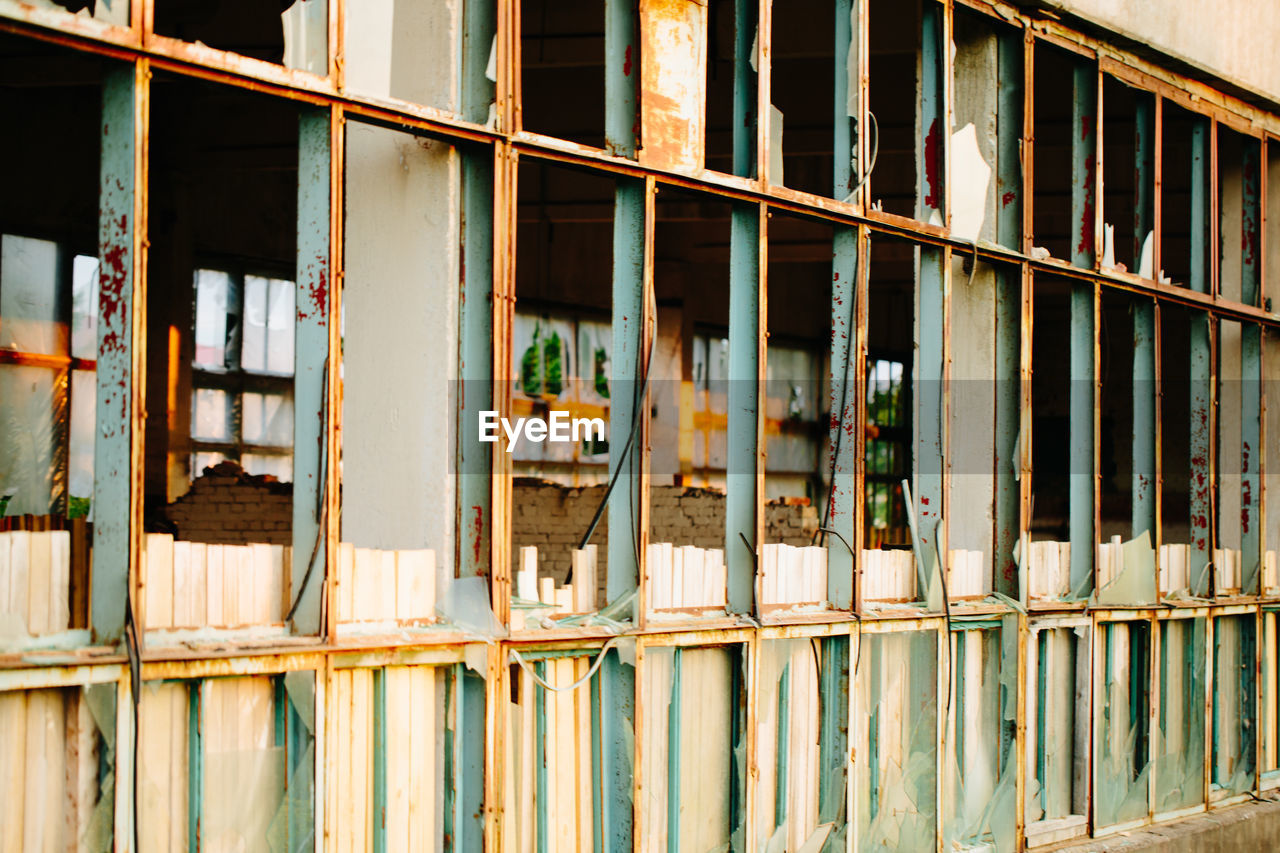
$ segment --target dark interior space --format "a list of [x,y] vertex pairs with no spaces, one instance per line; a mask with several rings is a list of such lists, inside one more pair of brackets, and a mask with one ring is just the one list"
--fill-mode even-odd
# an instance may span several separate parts
[[1092,253],[1093,233],[1091,221],[1087,228],[1072,221],[1072,139],[1073,72],[1078,60],[1066,51],[1037,42],[1035,48],[1034,126],[1033,130],[1034,146],[1033,223],[1034,245],[1048,250],[1053,258],[1069,261],[1080,246]]
[[521,119],[523,129],[599,148],[605,146],[605,5],[595,0],[521,0]]

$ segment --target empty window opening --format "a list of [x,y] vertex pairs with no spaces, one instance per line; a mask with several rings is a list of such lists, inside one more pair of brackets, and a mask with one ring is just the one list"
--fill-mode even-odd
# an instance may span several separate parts
[[[606,103],[606,4],[595,0],[520,0],[521,126],[526,130],[599,148],[605,147]],[[632,76],[640,73],[639,50],[630,49],[623,60]]]
[[[801,0],[776,6],[772,14],[771,69],[770,162],[767,169],[770,182],[823,196],[836,196],[843,200],[851,191],[851,187],[833,187],[833,123],[836,73],[847,74],[844,68],[836,69],[832,33],[838,11],[844,4],[827,0]],[[847,113],[846,104],[840,104],[840,115]],[[839,119],[847,124],[848,116]]]
[[1087,833],[1090,749],[1088,739],[1090,665],[1089,622],[1053,620],[1032,624],[1026,650],[1027,684],[1026,739],[1025,758],[1027,765],[1025,793],[1028,846],[1040,846]]
[[1160,692],[1157,699],[1157,729],[1155,733],[1156,789],[1155,809],[1158,814],[1195,806],[1204,801],[1205,661],[1206,621],[1204,617],[1165,620],[1159,623]]
[[1261,188],[1260,140],[1217,124],[1217,177],[1219,228],[1219,269],[1218,292],[1223,298],[1257,306],[1260,293],[1260,254],[1261,236],[1260,192]]
[[1257,736],[1255,706],[1256,650],[1255,633],[1257,629],[1254,614],[1241,616],[1222,616],[1213,619],[1212,691],[1214,696],[1212,723],[1212,749],[1210,765],[1211,799],[1247,792],[1254,787],[1256,771],[1256,740]]
[[1095,240],[1095,206],[1096,78],[1093,65],[1074,54],[1038,41],[1035,46],[1034,128],[1033,245],[1047,250],[1053,258],[1089,268],[1093,267]]
[[1149,774],[1151,770],[1149,719],[1151,648],[1151,624],[1134,621],[1102,624],[1099,653],[1101,660],[1095,733],[1097,739],[1093,789],[1094,819],[1097,827],[1107,827],[1145,818],[1148,813]]
[[1106,74],[1103,78],[1103,141],[1104,187],[1103,210],[1104,226],[1102,268],[1136,274],[1146,279],[1154,279],[1154,203],[1155,97],[1150,93],[1134,88]]
[[[706,169],[744,177],[754,177],[756,152],[757,64],[754,51],[757,46],[757,6],[740,0],[712,0],[708,4],[704,156]],[[774,65],[776,70],[777,43],[775,34]],[[774,70],[775,90],[777,74]]]
[[255,0],[217,0],[211,4],[190,0],[160,0],[155,5],[154,31],[158,35],[201,44],[253,58],[321,75],[328,75],[328,6],[324,0],[284,0],[278,3],[262,3]]
[[1160,280],[1205,292],[1208,286],[1209,230],[1209,166],[1210,124],[1208,119],[1164,99],[1161,105],[1161,195]]

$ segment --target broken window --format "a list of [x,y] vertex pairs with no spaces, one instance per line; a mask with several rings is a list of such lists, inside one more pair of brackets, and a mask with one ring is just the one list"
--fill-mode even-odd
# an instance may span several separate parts
[[152,221],[147,312],[150,387],[163,389],[147,409],[143,613],[147,628],[184,631],[256,625],[278,635],[295,608],[304,578],[323,578],[323,551],[315,545],[324,502],[321,424],[327,417],[328,294],[323,273],[309,272],[313,252],[299,262],[298,241],[327,240],[327,215],[309,215],[302,225],[297,212],[313,187],[299,188],[299,169],[328,171],[328,113],[302,112],[291,103],[157,74],[152,88],[150,215]]
[[1072,600],[1087,598],[1092,589],[1096,542],[1094,534],[1094,294],[1091,286],[1038,274],[1033,281],[1033,309],[1035,321],[1032,358],[1032,507],[1027,572],[1031,599]]
[[1198,807],[1205,801],[1204,779],[1205,679],[1206,620],[1202,615],[1188,618],[1166,618],[1159,622],[1159,688],[1154,748],[1156,766],[1155,809],[1157,814]]
[[1015,748],[1017,717],[1017,616],[1011,616],[999,621],[988,619],[960,620],[950,632],[949,689],[947,714],[945,720],[945,769],[943,779],[943,845],[952,850],[1009,849],[1015,845],[1017,759]]
[[103,853],[114,848],[116,780],[117,688],[112,682],[82,686],[0,691],[0,777],[6,780],[6,796],[0,800],[0,839],[11,850],[74,850]]
[[[839,386],[849,398],[856,384],[846,352],[857,344],[847,331],[856,328],[856,291],[851,287],[832,290],[833,229],[825,225],[773,212],[769,220],[768,286],[783,298],[768,301],[764,414],[765,430],[765,544],[761,557],[761,606],[787,608],[823,606],[830,600],[828,578],[833,569],[844,578],[851,577],[852,501],[848,486],[844,484],[840,509],[842,523],[833,521],[833,464],[840,453],[848,466],[856,456],[856,438],[844,435],[844,426],[853,427],[856,400],[832,401],[831,388]],[[852,417],[833,426],[827,413],[833,405],[837,414],[842,407]],[[841,372],[831,379],[831,352],[840,352]],[[837,530],[846,541],[819,532],[819,525]],[[845,471],[840,484],[852,482]],[[843,579],[836,587],[852,589]],[[837,560],[830,560],[833,549],[838,549]]]
[[755,177],[758,45],[757,4],[736,0],[710,0],[707,5],[706,85],[704,162],[707,169],[743,177]]
[[[446,142],[349,121],[345,144],[345,244],[342,286],[342,480],[337,602],[339,623],[363,623],[368,631],[433,620],[454,576],[457,480],[453,456],[458,435],[456,406],[471,398],[491,397],[489,383],[477,383],[470,389],[458,386],[462,232],[464,197],[464,152]],[[477,216],[466,239],[484,242],[490,222]],[[422,369],[422,374],[405,383],[403,370]]]
[[210,2],[195,0],[156,0],[154,12],[154,31],[157,36],[184,41],[324,76],[329,75],[328,4],[323,0],[281,0],[277,3],[263,3],[256,0],[214,0]]
[[1218,475],[1216,508],[1217,522],[1213,558],[1215,595],[1222,596],[1258,594],[1261,568],[1259,495],[1260,491],[1259,466],[1261,426],[1261,328],[1255,325],[1222,319],[1218,322],[1217,409],[1218,444],[1216,462]]
[[1098,673],[1101,679],[1097,687],[1093,799],[1095,828],[1109,828],[1144,820],[1148,814],[1150,751],[1151,624],[1143,621],[1118,621],[1099,624]]
[[1209,270],[1210,120],[1166,99],[1161,101],[1161,195],[1160,279],[1204,293],[1209,292]]
[[1049,617],[1031,622],[1026,651],[1027,682],[1025,759],[1027,763],[1025,797],[1027,846],[1034,847],[1065,840],[1086,833],[1089,810],[1089,765],[1091,753],[1088,728],[1091,674],[1090,621],[1076,617]]
[[1109,75],[1103,75],[1103,188],[1103,246],[1102,269],[1135,274],[1145,279],[1155,279],[1154,261],[1155,97],[1150,93],[1130,86]]
[[1161,540],[1158,557],[1158,583],[1164,597],[1207,596],[1209,591],[1211,478],[1209,472],[1211,387],[1210,383],[1211,321],[1205,313],[1167,304],[1160,304],[1160,366]]
[[994,242],[1014,250],[1021,250],[1022,212],[1022,161],[1021,152],[1024,64],[1021,31],[1004,25],[991,16],[956,5],[953,14],[952,64],[954,75],[954,124],[949,145],[951,193],[950,226],[953,237]]
[[1249,305],[1259,305],[1261,293],[1261,155],[1260,140],[1231,129],[1224,124],[1217,124],[1217,177],[1219,229],[1218,292],[1221,297]]
[[24,131],[4,136],[6,201],[0,214],[0,591],[0,647],[11,648],[32,643],[88,643],[89,597],[97,422],[99,283],[100,157],[104,92],[126,67],[32,41],[0,37],[0,59],[7,69],[0,87],[0,108]]
[[377,4],[361,4],[344,15],[343,86],[346,91],[379,99],[389,98],[432,107],[480,124],[493,121],[497,78],[496,0],[393,0]]
[[[608,593],[607,573],[610,562],[613,507],[636,490],[639,478],[618,472],[614,489],[608,487],[616,464],[630,464],[640,456],[640,438],[624,427],[618,435],[610,426],[620,422],[622,401],[630,404],[625,421],[628,428],[641,386],[634,374],[622,374],[617,355],[643,351],[644,324],[639,312],[627,312],[626,322],[614,322],[614,278],[625,265],[625,247],[614,247],[615,218],[635,211],[618,212],[623,192],[611,180],[530,160],[520,166],[516,267],[516,309],[511,336],[511,420],[565,417],[568,440],[551,440],[528,431],[494,446],[509,452],[515,475],[513,550],[518,619],[530,626],[598,610]],[[643,220],[626,220],[639,230],[620,239],[640,240]],[[624,537],[628,551],[638,550]]]
[[761,769],[756,794],[757,835],[764,850],[826,849],[824,845],[840,842],[846,832],[848,686],[850,675],[850,638],[842,637],[765,640],[761,647],[760,678],[761,689],[757,715],[756,763]]
[[148,733],[138,746],[138,815],[143,850],[160,853],[193,849],[272,849],[299,851],[314,849],[316,834],[314,793],[316,770],[316,674],[310,670],[277,675],[145,682],[140,687],[138,727]]
[[1081,56],[1039,40],[1035,46],[1033,109],[1034,170],[1033,191],[1033,244],[1056,259],[1089,269],[1094,268],[1095,248],[1097,67]]
[[[852,129],[858,101],[858,64],[850,27],[851,12],[849,0],[805,0],[774,5],[771,16],[770,70],[769,160],[766,174],[771,184],[847,201],[857,182],[849,182],[854,153]],[[839,149],[840,166],[833,171],[835,149]],[[853,53],[851,74],[847,56]],[[844,93],[837,104],[836,89]]]
[[734,245],[745,249],[745,240],[734,230],[746,219],[755,227],[758,208],[733,208],[710,197],[677,192],[663,187],[657,198],[654,249],[654,291],[657,304],[655,340],[649,396],[651,436],[649,542],[645,563],[648,609],[669,619],[726,611],[731,566],[749,569],[755,549],[755,458],[754,451],[756,391],[755,300],[748,296],[758,287],[758,270],[733,261]]
[[523,652],[510,668],[509,739],[506,755],[506,838],[516,849],[550,850],[599,849],[600,833],[609,834],[612,829],[601,822],[604,806],[600,798],[604,777],[623,772],[604,763],[600,752],[602,731],[602,679],[592,657],[533,650]]
[[943,6],[931,1],[906,7],[888,0],[871,0],[868,11],[870,146],[869,197],[872,208],[942,226],[946,147],[946,119],[943,111],[944,59],[942,36]]
[[[639,79],[641,58],[636,38],[638,23],[635,13],[613,8],[597,0],[520,0],[520,127],[529,131],[598,148],[609,146],[614,153],[634,155],[634,137],[639,122],[634,81]],[[611,123],[607,128],[607,114],[629,112],[625,133],[619,137]],[[621,72],[625,93],[616,90],[614,77]]]
[[643,698],[644,720],[637,742],[641,776],[639,813],[643,816],[639,848],[647,853],[676,849],[687,850],[735,849],[741,846],[746,815],[745,803],[746,765],[745,718],[746,658],[741,645],[696,648],[645,646],[638,675]]
[[131,15],[130,0],[23,0],[26,4],[40,9],[57,10],[65,10],[83,19],[89,19],[113,26],[127,28],[131,26]]
[[337,735],[328,758],[340,782],[334,792],[336,847],[351,850],[403,850],[440,849],[446,838],[478,839],[479,819],[457,818],[453,812],[467,816],[476,805],[480,779],[477,770],[484,757],[476,752],[484,718],[484,684],[482,678],[459,663],[442,665],[397,665],[334,669],[329,724]]
[[861,671],[856,680],[854,721],[856,744],[855,818],[858,834],[857,849],[932,850],[937,844],[938,704],[939,631],[926,629],[864,633],[859,642],[865,645],[857,657]]
[[1155,603],[1156,599],[1155,550],[1156,482],[1155,305],[1153,301],[1104,288],[1101,293],[1099,317],[1100,386],[1099,531],[1095,576],[1099,602],[1111,604]]
[[1021,277],[1017,268],[980,262],[971,256],[951,256],[949,407],[948,573],[947,592],[951,599],[979,600],[995,591],[1017,596],[1017,576],[1014,561],[1019,525],[1018,472],[1022,461],[1018,458],[1021,399],[1020,364],[1021,336]]
[[1213,703],[1212,730],[1212,749],[1210,765],[1211,800],[1248,792],[1254,788],[1256,772],[1256,677],[1257,673],[1256,620],[1251,611],[1241,615],[1217,616],[1212,621],[1212,670],[1210,674]]
[[[1277,553],[1280,549],[1280,500],[1272,496],[1280,495],[1280,441],[1270,440],[1263,444],[1264,449],[1260,454],[1264,473],[1263,477],[1265,516],[1262,520],[1265,550],[1262,556],[1262,575],[1259,594],[1270,596],[1280,595],[1280,564],[1277,559]],[[1265,329],[1263,337],[1263,366],[1262,397],[1265,435],[1273,437],[1280,434],[1280,337],[1273,329]]]

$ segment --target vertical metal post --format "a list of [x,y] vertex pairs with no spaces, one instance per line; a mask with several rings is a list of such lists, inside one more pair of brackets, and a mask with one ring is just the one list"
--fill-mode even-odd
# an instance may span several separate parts
[[[861,496],[857,480],[859,418],[859,374],[864,369],[857,341],[858,306],[857,265],[858,233],[855,227],[835,227],[833,234],[833,254],[829,391],[831,472],[829,511],[822,524],[837,531],[855,548],[860,547],[856,530],[856,517]],[[854,557],[840,541],[828,542],[828,599],[834,609],[847,610],[854,607]]]
[[1098,80],[1096,65],[1077,60],[1073,68],[1072,134],[1071,138],[1072,164],[1071,220],[1073,224],[1071,257],[1072,265],[1093,269],[1097,236],[1096,207],[1096,147],[1097,125],[1096,113]]
[[[490,52],[497,33],[497,12],[495,0],[471,0],[463,3],[464,26],[462,35],[461,116],[469,121],[483,125],[488,119],[490,106],[496,99],[496,82],[489,80],[486,74]],[[357,14],[353,9],[349,14]]]
[[995,589],[1013,598],[1019,596],[1017,568],[1014,558],[1021,528],[1020,507],[1021,500],[1019,443],[1022,413],[1021,361],[1022,319],[1022,275],[1019,267],[995,266],[993,272],[995,291],[995,351],[993,384],[995,440],[993,562],[993,581]]
[[997,33],[997,108],[996,221],[996,242],[1017,252],[1021,247],[1022,193],[1022,161],[1020,146],[1023,130],[1024,72],[1023,66],[1025,50],[1018,30]]
[[[1265,451],[1261,443],[1262,344],[1260,326],[1244,322],[1241,327],[1241,412],[1240,416],[1241,434],[1241,540],[1242,556],[1241,571],[1242,593],[1257,594],[1260,588],[1260,577],[1263,517],[1260,510],[1261,494],[1261,461]],[[1246,138],[1242,159],[1242,215],[1241,300],[1248,305],[1260,305],[1262,222],[1262,143]]]
[[483,577],[489,574],[490,550],[484,546],[491,534],[492,512],[491,496],[492,445],[478,441],[479,412],[494,407],[493,291],[494,171],[490,149],[462,150],[461,173],[463,208],[462,252],[464,271],[459,302],[459,338],[457,398],[458,426],[456,436],[457,468],[457,511],[456,562],[460,577]]
[[849,699],[851,676],[850,636],[842,635],[821,640],[820,707],[818,822],[834,822],[838,825],[848,822],[845,794],[849,784],[848,771],[850,710]]
[[633,843],[632,769],[634,762],[633,752],[636,711],[636,670],[632,664],[624,662],[616,654],[606,657],[600,671],[601,784],[600,788],[603,849],[609,853],[621,853],[632,849]]
[[680,853],[681,768],[682,764],[681,722],[682,690],[682,648],[675,648],[673,652],[670,698],[668,712],[667,751],[667,853]]
[[452,845],[449,850],[476,853],[483,850],[485,815],[484,793],[485,741],[485,679],[469,671],[464,664],[455,664],[452,673],[454,706],[451,710],[453,733],[453,765],[449,809],[452,826]]
[[774,819],[771,829],[775,829],[787,819],[790,731],[790,663],[784,666],[777,685],[775,748],[776,752],[775,763]]
[[[331,164],[333,121],[331,109],[303,109],[299,117],[298,144],[296,316],[295,334],[293,500],[292,546],[295,557],[290,590],[291,600],[297,602],[292,628],[298,634],[314,634],[320,631],[320,602],[325,573],[326,534],[320,529],[328,514],[324,512],[328,459],[326,428],[331,427],[332,414],[328,408],[329,388],[336,365],[329,364],[329,316],[331,308],[330,242],[331,232]],[[315,563],[309,577],[306,569]]]
[[1094,471],[1095,323],[1095,287],[1087,285],[1073,285],[1070,292],[1070,316],[1069,481],[1070,580],[1071,590],[1086,592],[1092,589],[1091,581],[1095,543],[1094,520],[1095,512]]
[[149,103],[149,65],[145,59],[130,66],[106,71],[102,86],[102,134],[100,156],[99,223],[100,290],[96,384],[96,410],[94,490],[93,570],[91,576],[91,623],[93,643],[103,645],[119,644],[124,638],[126,600],[130,593],[129,569],[138,562],[140,547],[140,510],[142,498],[143,416],[145,409],[142,349],[145,338],[146,144]]
[[916,218],[926,222],[936,215],[935,222],[941,222],[944,215],[944,185],[947,123],[945,108],[945,81],[942,43],[943,5],[935,2],[924,2],[922,8],[918,78],[921,84],[917,111],[916,170]]
[[638,99],[640,72],[638,17],[636,5],[628,0],[605,0],[605,124],[606,150],[613,154],[634,158],[637,152],[638,110]]
[[761,270],[761,208],[754,204],[735,204],[731,211],[729,323],[729,358],[725,552],[728,575],[728,610],[734,613],[751,613],[753,598],[754,560],[761,543],[758,536],[757,466],[759,454],[759,412],[762,312],[760,280]]
[[[1205,313],[1195,311],[1190,318],[1190,435],[1189,439],[1190,527],[1190,563],[1192,592],[1206,596],[1209,591],[1209,574],[1205,569],[1211,555],[1212,482],[1213,404],[1213,371],[1211,318]],[[1211,130],[1208,120],[1200,119],[1192,127],[1191,186],[1191,264],[1189,288],[1202,294],[1210,292],[1211,279],[1209,274],[1211,190],[1210,176]]]
[[387,694],[386,687],[387,671],[385,667],[378,667],[372,673],[373,777],[372,781],[373,801],[373,827],[372,836],[374,853],[385,853],[387,846],[386,810],[388,794],[387,775]]
[[1148,530],[1154,544],[1156,523],[1156,338],[1155,305],[1151,299],[1134,298],[1132,302],[1133,342],[1133,406],[1131,535],[1135,537]]
[[914,493],[919,550],[926,564],[917,567],[920,583],[919,595],[926,596],[930,609],[942,608],[941,589],[936,572],[945,571],[940,561],[945,559],[944,500],[945,426],[944,407],[946,299],[946,274],[947,252],[932,246],[921,246],[916,249],[916,288],[914,338],[916,359],[913,368],[913,379],[915,416],[912,420],[914,439],[913,467]]
[[625,460],[620,453],[634,428],[634,420],[644,418],[646,403],[639,395],[644,382],[650,345],[646,339],[645,258],[646,202],[644,181],[619,178],[616,186],[613,236],[612,341],[613,393],[610,416],[610,475],[619,479],[609,499],[608,528],[607,599],[610,603],[637,588],[639,577],[638,559],[643,560],[638,524],[643,453],[643,437],[638,431]]

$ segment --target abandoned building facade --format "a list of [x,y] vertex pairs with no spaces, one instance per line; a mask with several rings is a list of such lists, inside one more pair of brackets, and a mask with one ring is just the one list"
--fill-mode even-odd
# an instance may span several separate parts
[[[1280,64],[1272,56],[1280,14],[1267,0],[1206,2],[940,0],[0,0],[0,785],[0,850],[1018,851],[1218,812],[1280,788],[1280,313]],[[482,431],[494,415],[603,423],[556,442]]]

